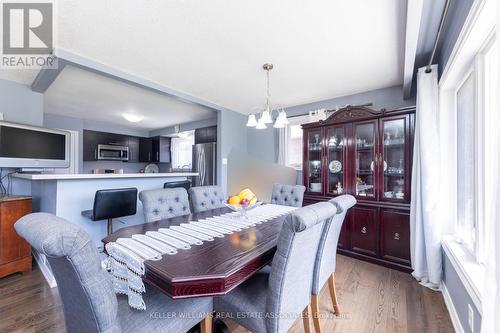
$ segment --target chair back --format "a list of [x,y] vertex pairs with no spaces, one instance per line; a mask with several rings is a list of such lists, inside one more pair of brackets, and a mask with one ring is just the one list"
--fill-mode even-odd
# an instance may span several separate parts
[[197,187],[191,187],[189,191],[191,198],[194,213],[196,213],[218,208],[224,207],[223,203],[226,199],[225,193],[220,186],[199,186]]
[[18,220],[14,226],[18,234],[22,237],[34,248],[39,252],[47,256],[56,281],[63,306],[66,328],[67,332],[122,332],[117,317],[117,299],[114,292],[111,279],[106,271],[102,268],[96,246],[92,242],[90,237],[87,233],[77,226],[51,214],[45,213],[34,213],[25,216]]
[[324,223],[335,215],[337,207],[327,202],[321,202],[298,209],[287,216],[284,223],[278,239],[277,249],[273,259],[271,271],[269,278],[269,293],[267,297],[266,310],[269,315],[266,322],[267,332],[286,332],[298,317],[290,314],[300,315],[306,306],[310,305],[311,297],[311,290],[315,260]]
[[332,273],[334,273],[336,268],[336,262],[337,246],[342,226],[346,216],[347,211],[356,204],[356,199],[351,195],[342,195],[328,201],[337,207],[337,213],[333,218],[325,223],[319,245],[315,264],[313,285],[311,294],[318,295]]
[[94,201],[92,219],[96,221],[117,218],[136,214],[137,206],[137,188],[123,188],[121,189],[105,189],[96,191]]
[[180,187],[186,189],[187,192],[191,187],[191,181],[189,180],[183,180],[181,181],[177,181],[164,183],[164,188],[178,188]]
[[271,203],[275,204],[296,207],[302,207],[303,199],[304,198],[305,186],[301,185],[292,185],[274,184],[271,197]]
[[152,222],[184,215],[187,215],[191,213],[187,191],[183,188],[169,188],[165,189],[145,190],[139,193],[139,198],[142,203],[145,222]]

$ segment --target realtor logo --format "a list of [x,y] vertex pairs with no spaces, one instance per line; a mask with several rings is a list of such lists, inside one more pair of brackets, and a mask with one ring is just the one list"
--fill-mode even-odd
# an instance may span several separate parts
[[51,55],[54,48],[54,25],[53,2],[43,2],[26,3],[12,2],[2,2],[2,57],[0,65],[1,68],[13,68],[17,69],[24,68],[29,69],[44,68],[56,68],[55,60]]

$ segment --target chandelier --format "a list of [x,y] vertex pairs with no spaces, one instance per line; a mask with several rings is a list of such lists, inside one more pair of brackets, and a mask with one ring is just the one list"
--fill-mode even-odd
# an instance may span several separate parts
[[[273,123],[272,115],[273,109],[270,102],[270,81],[269,76],[270,72],[273,68],[273,64],[267,63],[263,65],[263,69],[266,71],[267,79],[267,91],[266,104],[262,113],[258,121],[255,114],[250,114],[246,126],[249,127],[254,127],[257,129],[266,129],[268,124]],[[282,110],[276,109],[278,113],[276,120],[273,127],[276,128],[284,128],[288,123],[287,116],[285,111],[282,107]]]

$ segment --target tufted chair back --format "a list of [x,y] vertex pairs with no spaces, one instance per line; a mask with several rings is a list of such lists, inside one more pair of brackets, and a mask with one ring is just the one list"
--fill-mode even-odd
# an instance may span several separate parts
[[171,189],[163,189],[147,190],[139,192],[139,198],[142,203],[145,222],[152,222],[164,219],[191,214],[190,207],[187,191],[183,188],[173,188]]
[[190,188],[189,193],[190,193],[194,212],[201,212],[213,209],[224,207],[223,203],[226,199],[226,195],[220,186],[199,186]]
[[271,203],[280,205],[298,207],[302,207],[303,199],[304,197],[305,187],[301,185],[292,185],[274,184],[273,187],[271,199]]
[[329,202],[335,206],[337,210],[337,214],[330,220],[325,223],[322,234],[315,263],[315,269],[312,292],[314,295],[318,295],[331,274],[335,272],[336,266],[336,262],[337,246],[342,226],[349,209],[356,204],[356,199],[351,195],[341,195],[330,200]]
[[96,332],[119,333],[121,329],[118,319],[118,304],[110,276],[102,267],[96,247],[92,242],[89,235],[76,225],[54,215],[46,213],[34,213],[25,216],[18,220],[14,226],[18,234],[22,237],[34,248],[39,252],[46,255],[55,277],[62,302],[66,327],[67,332]]

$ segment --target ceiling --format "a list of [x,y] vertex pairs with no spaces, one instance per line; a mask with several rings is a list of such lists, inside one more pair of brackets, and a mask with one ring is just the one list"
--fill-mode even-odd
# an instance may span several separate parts
[[[110,78],[71,66],[66,66],[62,72],[46,92],[44,98],[44,109],[45,113],[55,114],[85,119],[101,121],[123,126],[133,127],[137,129],[152,130],[171,126],[183,123],[211,118],[216,115],[214,110],[199,105],[186,103],[172,97],[169,97]],[[129,122],[123,118],[122,113],[143,115],[145,119],[136,123]]]
[[[251,113],[265,102],[265,73],[262,69],[262,63],[271,62],[276,66],[271,73],[271,92],[272,102],[281,106],[297,105],[402,84],[406,11],[406,0],[381,0],[375,1],[357,0],[343,1],[321,0],[314,1],[292,0],[285,1],[271,0],[238,1],[230,0],[174,0],[170,1],[152,0],[145,2],[117,0],[66,0],[57,2],[57,47],[152,81],[169,88],[242,113]],[[18,80],[31,84],[26,75]],[[60,86],[62,80],[57,78],[55,85]],[[66,82],[75,86],[79,82]]]

